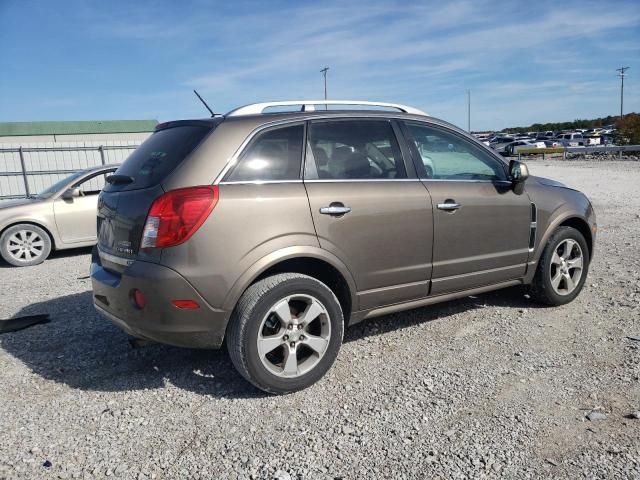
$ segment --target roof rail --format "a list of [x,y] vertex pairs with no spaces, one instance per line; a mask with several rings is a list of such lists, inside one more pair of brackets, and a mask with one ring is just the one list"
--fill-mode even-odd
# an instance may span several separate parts
[[226,116],[238,116],[262,114],[265,109],[272,107],[301,105],[301,111],[315,111],[315,105],[344,105],[367,106],[393,108],[405,113],[419,115],[427,116],[428,114],[416,108],[399,104],[378,102],[351,100],[297,100],[293,101],[282,101],[266,102],[251,104],[237,108],[227,113]]

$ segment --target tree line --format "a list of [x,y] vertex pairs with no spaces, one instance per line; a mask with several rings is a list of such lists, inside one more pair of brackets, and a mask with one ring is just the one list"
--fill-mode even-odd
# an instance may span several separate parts
[[[572,121],[562,122],[536,123],[529,126],[506,128],[501,131],[508,132],[524,133],[534,131],[538,132],[551,130],[553,131],[579,129],[585,129],[601,127],[612,125],[616,125],[620,118],[619,116],[610,116],[592,119],[577,119]],[[625,119],[630,116],[639,116],[635,113],[632,113],[625,115]]]

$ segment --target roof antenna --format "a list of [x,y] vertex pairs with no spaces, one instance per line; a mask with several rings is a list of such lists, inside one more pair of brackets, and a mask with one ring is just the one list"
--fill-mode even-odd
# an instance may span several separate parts
[[211,114],[212,119],[216,115],[213,111],[195,89],[193,91],[198,98],[204,105]]

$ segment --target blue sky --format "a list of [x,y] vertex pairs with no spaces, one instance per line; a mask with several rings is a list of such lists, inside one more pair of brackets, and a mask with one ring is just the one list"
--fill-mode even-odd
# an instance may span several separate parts
[[0,121],[119,119],[154,118],[161,120],[205,116],[205,112],[191,92],[196,87],[218,113],[242,104],[275,99],[319,98],[323,95],[320,67],[329,66],[329,97],[337,99],[367,99],[410,104],[461,126],[466,127],[466,89],[472,92],[472,129],[485,129],[617,114],[619,110],[619,81],[614,70],[622,65],[631,67],[625,80],[625,111],[640,111],[640,1],[476,1],[402,2],[370,0],[308,2],[304,1],[73,1],[0,0]]

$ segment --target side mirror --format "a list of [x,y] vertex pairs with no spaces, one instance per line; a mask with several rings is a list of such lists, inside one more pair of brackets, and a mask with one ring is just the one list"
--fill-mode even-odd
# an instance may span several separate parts
[[509,165],[509,169],[510,179],[514,184],[524,183],[529,176],[528,167],[523,163],[516,160],[511,160]]
[[75,188],[71,188],[66,190],[61,196],[64,200],[73,200],[73,198],[82,196],[81,195],[81,189],[77,187]]

